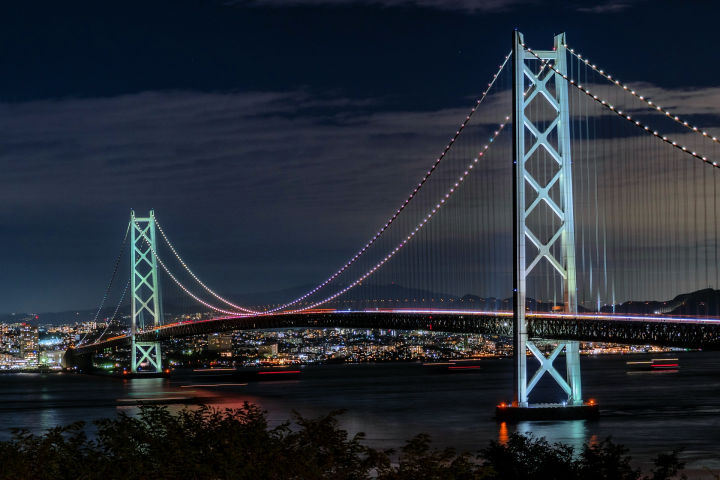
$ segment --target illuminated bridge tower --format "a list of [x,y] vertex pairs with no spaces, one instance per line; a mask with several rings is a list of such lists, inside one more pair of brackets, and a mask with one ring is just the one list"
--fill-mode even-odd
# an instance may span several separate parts
[[[557,72],[565,73],[567,58],[564,34],[555,36],[554,50],[529,52],[524,46],[523,34],[513,31],[513,108],[514,140],[513,144],[514,232],[514,347],[515,365],[513,411],[520,416],[531,412],[529,399],[531,392],[545,373],[549,373],[567,395],[566,406],[582,406],[581,378],[578,341],[561,342],[548,357],[528,338],[526,319],[526,288],[530,274],[540,262],[549,262],[551,275],[562,285],[565,313],[577,313],[577,300],[576,271],[568,93],[567,81]],[[539,362],[539,368],[529,381],[527,370],[527,349]],[[567,371],[565,377],[553,367],[553,362],[564,349]],[[544,169],[533,168],[538,155],[542,155],[546,163]],[[548,222],[548,215],[537,215],[540,206],[550,210],[554,219]],[[538,57],[554,67],[555,71],[540,61]],[[549,175],[547,165],[552,165]]]
[[146,363],[142,368],[142,372],[153,373],[162,373],[161,347],[159,341],[136,341],[137,332],[149,327],[161,325],[163,316],[157,265],[157,260],[154,252],[157,252],[154,211],[150,211],[149,216],[145,218],[136,217],[134,211],[131,211],[130,225],[131,233],[131,287],[132,291],[131,356],[131,373],[138,373],[138,367]]

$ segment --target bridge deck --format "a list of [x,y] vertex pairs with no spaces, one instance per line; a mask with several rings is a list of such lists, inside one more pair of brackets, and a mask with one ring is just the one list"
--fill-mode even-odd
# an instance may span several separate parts
[[[308,328],[330,328],[334,327],[409,330],[426,330],[455,333],[471,333],[512,337],[512,312],[485,312],[437,310],[379,310],[358,312],[346,311],[313,311],[301,313],[227,317],[175,323],[148,330],[139,335],[140,340],[164,339],[234,330],[270,329],[303,327]],[[711,318],[707,319],[652,316],[584,314],[564,314],[538,313],[528,315],[528,332],[531,338],[668,346],[720,350],[720,319]],[[129,344],[130,338],[127,334],[100,342],[79,346],[73,350],[73,354],[82,355],[107,348]]]

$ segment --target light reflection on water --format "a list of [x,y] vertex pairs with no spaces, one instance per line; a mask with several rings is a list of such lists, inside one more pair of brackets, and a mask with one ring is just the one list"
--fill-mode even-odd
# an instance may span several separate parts
[[589,438],[586,420],[572,420],[568,421],[545,421],[519,422],[513,431],[525,434],[531,434],[536,437],[542,437],[550,439],[554,442],[560,442],[571,446],[577,450],[581,450],[583,445]]
[[507,443],[509,439],[509,435],[507,422],[503,421],[504,422],[500,422],[499,426],[498,437],[498,442],[503,445]]

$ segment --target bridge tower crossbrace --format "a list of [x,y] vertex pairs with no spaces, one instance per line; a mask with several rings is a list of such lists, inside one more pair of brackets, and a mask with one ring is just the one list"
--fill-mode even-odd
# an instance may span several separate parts
[[156,327],[162,324],[163,314],[156,255],[157,250],[155,220],[154,211],[150,210],[148,217],[136,217],[135,212],[131,211],[130,225],[131,233],[131,294],[131,372],[136,375],[141,367],[143,373],[162,373],[162,362],[160,341],[138,341],[135,336],[148,326]]
[[[513,146],[514,275],[513,289],[514,382],[513,415],[527,417],[530,411],[540,412],[529,400],[531,393],[545,373],[549,374],[566,394],[567,400],[560,405],[583,406],[578,341],[566,341],[559,343],[547,357],[528,336],[526,317],[527,307],[527,286],[529,274],[543,260],[550,262],[552,274],[560,276],[563,287],[565,313],[577,313],[577,296],[571,156],[570,123],[567,80],[560,75],[567,72],[567,53],[565,47],[565,33],[555,36],[553,49],[534,53],[544,61],[554,65],[554,69],[545,68],[534,55],[526,50],[522,33],[516,30],[513,34],[513,116],[514,133]],[[532,213],[542,202],[557,219],[548,226],[549,234],[545,240],[534,231],[528,221]],[[527,166],[532,156],[543,150],[556,165],[554,172],[546,183]],[[528,111],[532,101],[545,102],[545,119],[536,126]],[[553,365],[554,360],[565,350],[566,376],[562,375]],[[528,350],[540,365],[528,381],[527,366]]]

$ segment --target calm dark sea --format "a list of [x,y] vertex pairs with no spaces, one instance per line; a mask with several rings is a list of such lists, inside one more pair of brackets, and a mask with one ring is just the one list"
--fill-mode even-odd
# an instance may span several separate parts
[[[488,440],[501,438],[514,431],[529,432],[548,439],[578,446],[587,441],[597,441],[609,436],[630,448],[634,459],[643,467],[657,452],[684,447],[683,458],[691,469],[699,473],[704,467],[720,472],[720,353],[686,352],[664,356],[680,357],[680,369],[676,372],[629,372],[625,361],[656,358],[662,355],[602,356],[582,358],[584,398],[594,398],[602,407],[599,421],[525,422],[515,425],[500,425],[492,419],[495,404],[510,399],[512,363],[510,359],[481,361],[482,369],[472,373],[446,374],[418,364],[333,365],[304,368],[299,380],[250,383],[246,385],[210,386],[234,381],[226,377],[200,378],[190,373],[179,373],[170,380],[156,379],[122,380],[104,377],[58,374],[0,374],[0,439],[8,439],[11,427],[24,427],[36,432],[61,424],[110,416],[121,410],[133,412],[137,409],[127,404],[139,399],[206,395],[208,403],[223,407],[239,406],[245,401],[255,402],[268,411],[272,424],[290,418],[293,409],[311,417],[337,409],[346,409],[341,418],[343,426],[351,432],[364,431],[369,444],[379,447],[398,447],[415,434],[423,432],[430,434],[437,446],[452,446],[460,450],[474,451],[486,445]],[[558,391],[547,380],[539,386],[540,400],[561,400]]]

